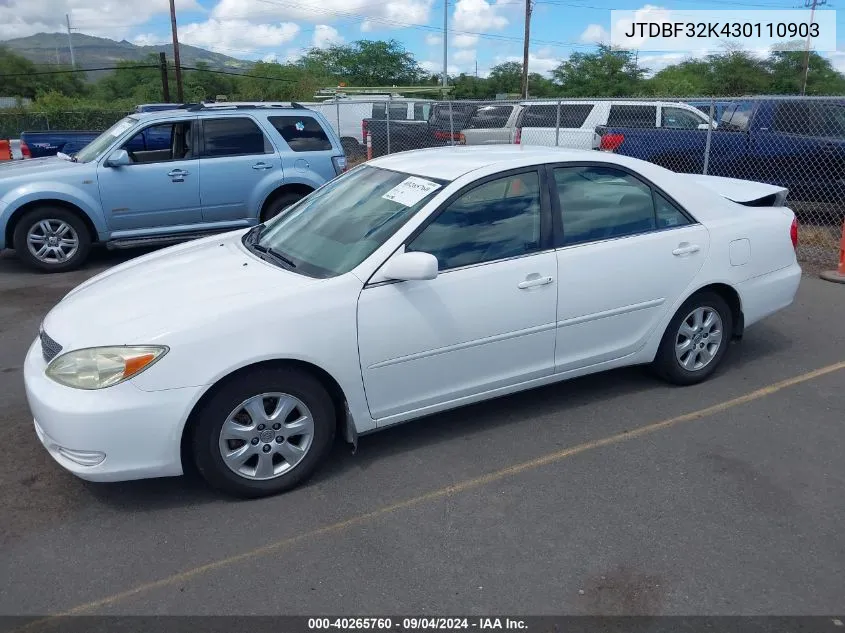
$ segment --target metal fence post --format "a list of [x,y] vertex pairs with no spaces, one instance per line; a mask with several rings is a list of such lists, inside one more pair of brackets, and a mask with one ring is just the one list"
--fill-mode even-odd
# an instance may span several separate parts
[[392,94],[388,94],[388,98],[386,116],[386,139],[387,149],[386,147],[387,155],[391,153],[390,121],[390,113],[392,102]]
[[449,104],[449,110],[450,132],[450,139],[449,144],[453,146],[455,143],[454,126],[453,115],[452,102],[450,99]]
[[714,112],[715,106],[714,99],[711,98],[710,108],[709,110],[710,122],[708,126],[703,164],[703,175],[707,175],[709,166],[709,158],[713,125]]
[[45,117],[46,127],[48,131],[50,130],[50,126],[49,117],[45,112],[44,117]]
[[337,91],[335,94],[336,109],[337,131],[338,137],[341,137],[340,116],[340,104]]
[[560,99],[557,103],[556,115],[555,146],[559,146],[560,123],[561,105]]

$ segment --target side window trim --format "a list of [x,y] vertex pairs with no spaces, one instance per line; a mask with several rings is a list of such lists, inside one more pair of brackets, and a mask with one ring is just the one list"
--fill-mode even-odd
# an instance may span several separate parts
[[[540,198],[540,246],[536,251],[516,256],[459,266],[440,271],[439,275],[454,271],[491,264],[512,259],[532,256],[554,250],[552,222],[554,215],[551,208],[551,200],[546,170],[543,165],[535,165],[499,172],[479,179],[463,187],[451,195],[432,212],[410,235],[405,238],[399,248],[403,248],[412,242],[431,224],[457,200],[473,190],[490,182],[514,176],[531,173],[536,173],[538,177]],[[385,259],[385,263],[394,254],[392,253]]]
[[553,228],[553,243],[555,249],[583,246],[596,243],[596,241],[588,241],[575,244],[565,244],[563,227],[562,210],[556,184],[554,178],[554,169],[570,167],[600,167],[617,169],[637,180],[650,189],[656,222],[656,205],[655,194],[659,193],[688,220],[689,224],[659,228],[638,234],[608,238],[614,240],[677,229],[701,224],[690,212],[673,197],[660,187],[644,176],[624,166],[608,162],[594,161],[579,161],[563,163],[549,163],[545,165],[545,178],[547,193],[550,197],[551,207],[551,224]]

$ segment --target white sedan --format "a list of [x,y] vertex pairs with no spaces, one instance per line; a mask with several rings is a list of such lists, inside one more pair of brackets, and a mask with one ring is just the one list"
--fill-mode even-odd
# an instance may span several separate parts
[[675,173],[655,165],[614,154],[535,147],[489,146],[431,149],[386,156],[357,167],[314,192],[283,215],[251,229],[197,240],[134,259],[100,274],[74,289],[47,315],[25,361],[26,391],[39,439],[59,464],[85,480],[111,481],[180,475],[190,459],[211,485],[239,496],[262,496],[292,488],[311,475],[327,455],[337,432],[354,444],[361,435],[422,416],[557,381],[627,365],[650,364],[669,382],[688,386],[710,377],[742,330],[792,303],[802,274],[795,255],[798,227],[793,211],[783,206],[784,189],[759,183]]

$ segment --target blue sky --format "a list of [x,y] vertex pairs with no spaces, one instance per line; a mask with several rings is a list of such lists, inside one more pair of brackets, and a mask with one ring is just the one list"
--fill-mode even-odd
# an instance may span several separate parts
[[[297,58],[305,48],[361,39],[396,39],[402,42],[426,68],[438,73],[442,67],[443,0],[230,0],[176,0],[181,41],[243,59],[273,59],[281,61]],[[649,14],[660,8],[680,13],[691,9],[744,10],[789,9],[803,7],[803,0],[708,0],[670,0],[650,3],[639,0],[536,0],[532,22],[530,70],[547,73],[574,51],[594,51],[596,41],[606,41],[611,27],[611,10],[645,10]],[[57,31],[63,28],[64,13],[69,13],[75,31],[146,44],[165,42],[170,38],[168,0],[146,0],[142,3],[130,3],[125,0],[0,0],[0,39],[23,36],[42,31]],[[524,0],[446,0],[449,18],[449,72],[476,72],[483,77],[493,65],[504,61],[521,60]],[[657,70],[688,55],[702,55],[705,50],[661,52],[639,51],[640,65]],[[845,71],[845,51],[828,53],[837,67]],[[837,28],[844,33],[842,19],[837,19]],[[824,9],[835,9],[833,1]]]

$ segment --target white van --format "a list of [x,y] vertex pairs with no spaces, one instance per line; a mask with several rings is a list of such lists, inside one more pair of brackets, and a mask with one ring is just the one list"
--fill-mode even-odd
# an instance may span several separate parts
[[528,145],[557,146],[576,149],[598,149],[599,138],[595,133],[596,126],[621,127],[648,127],[674,129],[705,129],[712,124],[708,115],[694,107],[683,103],[668,102],[618,100],[579,100],[560,102],[559,127],[558,122],[557,102],[521,101],[522,111],[517,119],[513,143]]

